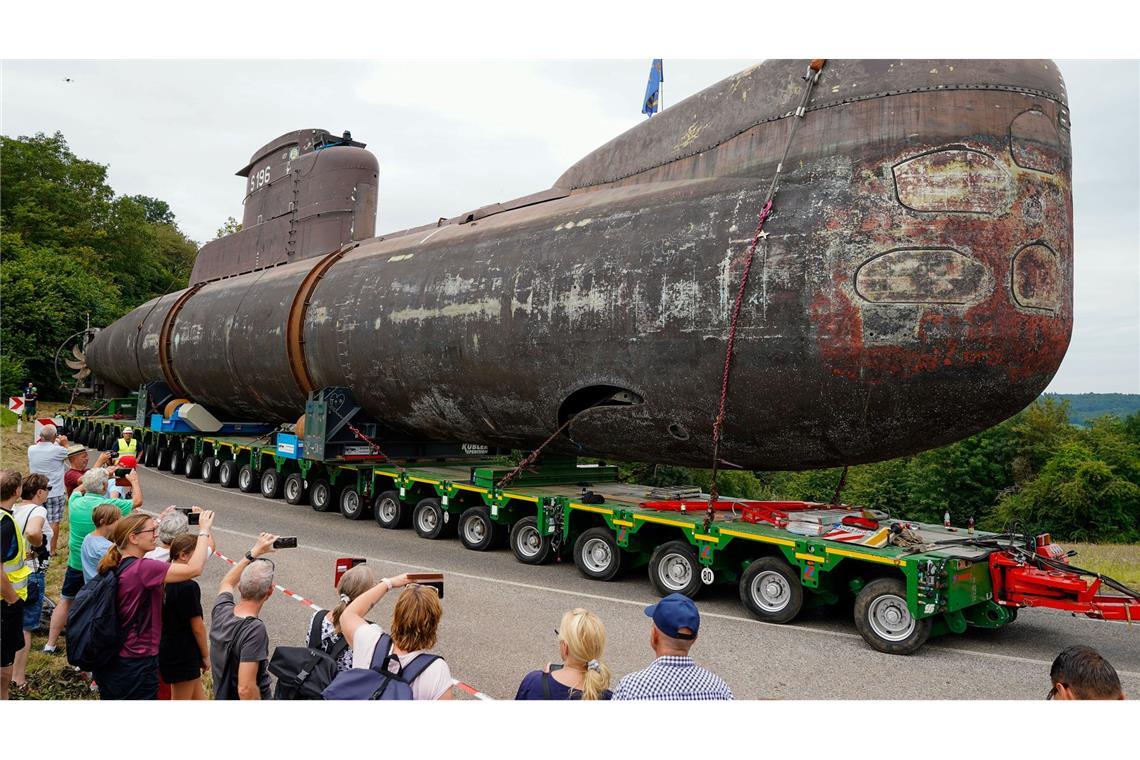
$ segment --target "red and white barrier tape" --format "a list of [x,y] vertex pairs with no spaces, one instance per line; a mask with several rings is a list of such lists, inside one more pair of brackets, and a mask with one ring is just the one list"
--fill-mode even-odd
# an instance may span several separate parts
[[[319,605],[279,584],[274,584],[274,588],[289,597],[297,601],[310,607],[315,611],[322,609]],[[479,691],[473,687],[463,682],[453,678],[452,681],[452,686],[461,690],[477,699],[484,700],[493,700],[493,698]],[[227,557],[219,552],[215,550],[213,554],[231,565],[237,565],[236,561]]]

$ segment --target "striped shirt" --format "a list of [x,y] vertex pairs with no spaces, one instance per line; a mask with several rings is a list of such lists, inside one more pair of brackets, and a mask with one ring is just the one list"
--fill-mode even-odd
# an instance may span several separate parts
[[725,682],[715,674],[695,664],[692,658],[687,656],[663,656],[658,658],[646,669],[632,673],[622,678],[613,696],[613,700],[679,700],[690,701],[713,700],[734,700],[733,693]]

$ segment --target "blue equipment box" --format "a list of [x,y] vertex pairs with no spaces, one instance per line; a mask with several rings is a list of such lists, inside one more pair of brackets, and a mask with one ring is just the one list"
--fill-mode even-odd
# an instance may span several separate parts
[[299,459],[303,458],[304,443],[296,435],[288,433],[278,432],[276,442],[276,455],[290,459]]

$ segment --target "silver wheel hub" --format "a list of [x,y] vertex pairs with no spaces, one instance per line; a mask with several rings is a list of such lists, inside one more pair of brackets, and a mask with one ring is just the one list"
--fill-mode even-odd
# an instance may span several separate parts
[[758,607],[768,612],[780,612],[789,604],[791,597],[790,583],[780,574],[773,571],[765,571],[758,574],[753,580],[751,586],[752,597]]
[[359,506],[359,496],[354,492],[349,492],[345,497],[345,507],[347,512],[356,512]]
[[905,600],[893,594],[888,594],[879,597],[872,601],[867,612],[868,622],[875,633],[883,639],[891,641],[902,641],[908,638],[915,629],[916,623],[906,606]]
[[429,508],[423,508],[420,513],[419,523],[422,531],[427,532],[433,531],[438,523],[438,517],[433,509]]
[[470,543],[480,543],[485,539],[487,531],[483,520],[477,517],[473,518],[469,518],[464,525],[464,534]]
[[528,526],[520,531],[517,542],[518,547],[521,553],[527,556],[534,556],[541,550],[541,538],[536,528]]
[[296,480],[288,480],[286,483],[286,496],[291,499],[296,498],[300,490],[300,486]]
[[606,571],[611,565],[613,560],[610,546],[600,538],[593,538],[586,542],[583,548],[582,559],[584,565],[591,571],[600,573]]
[[396,516],[397,506],[394,500],[388,498],[381,501],[380,512],[382,518],[387,522],[395,521]]
[[660,566],[659,574],[663,584],[670,588],[678,591],[687,587],[692,582],[692,569],[686,557],[676,554],[669,554],[663,560]]

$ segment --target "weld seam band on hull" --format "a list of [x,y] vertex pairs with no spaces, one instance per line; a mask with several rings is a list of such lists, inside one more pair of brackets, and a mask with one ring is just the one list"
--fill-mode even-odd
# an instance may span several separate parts
[[159,363],[167,384],[175,396],[188,397],[188,392],[180,381],[174,368],[171,352],[171,334],[176,317],[188,301],[200,290],[204,283],[200,283],[191,287],[176,300],[164,318],[160,332],[159,349]]
[[305,319],[310,302],[317,285],[334,264],[338,261],[350,250],[357,247],[358,243],[353,243],[324,256],[304,277],[298,288],[289,311],[286,329],[286,349],[291,373],[301,393],[307,397],[316,387],[305,360],[304,349],[304,327]]

